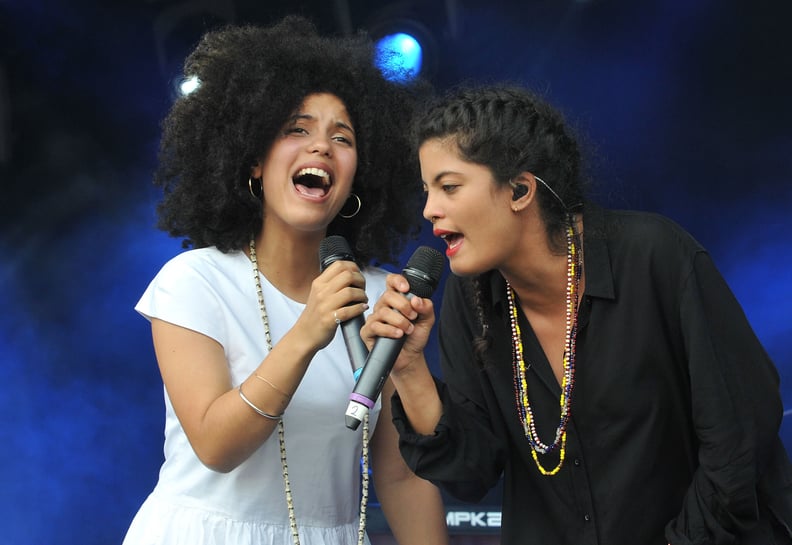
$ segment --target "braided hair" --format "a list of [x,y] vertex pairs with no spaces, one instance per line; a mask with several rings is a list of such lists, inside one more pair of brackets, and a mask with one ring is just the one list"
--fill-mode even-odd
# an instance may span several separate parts
[[[537,197],[550,248],[559,252],[565,251],[565,228],[569,223],[572,210],[581,206],[584,200],[581,176],[581,155],[577,141],[560,112],[534,93],[520,86],[506,84],[495,85],[459,87],[434,100],[416,120],[413,129],[414,143],[418,146],[430,139],[451,140],[463,159],[489,168],[497,184],[507,184],[522,172],[529,172],[544,180],[553,191],[537,183]],[[485,286],[490,272],[468,278],[467,290],[481,327],[481,333],[474,340],[474,350],[480,362],[490,343],[486,318],[491,301]]]

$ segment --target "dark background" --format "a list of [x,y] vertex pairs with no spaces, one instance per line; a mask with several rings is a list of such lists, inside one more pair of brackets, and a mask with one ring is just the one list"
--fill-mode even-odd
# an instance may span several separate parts
[[[161,119],[174,97],[173,85],[182,59],[202,31],[225,22],[269,22],[289,12],[307,13],[328,33],[376,28],[402,15],[425,27],[434,43],[429,77],[440,88],[468,79],[520,81],[540,90],[579,128],[593,160],[594,197],[605,205],[659,211],[678,221],[710,250],[780,372],[785,407],[792,408],[791,258],[792,162],[792,40],[789,27],[792,5],[788,0],[738,2],[731,0],[576,0],[510,1],[475,0],[395,2],[362,0],[293,2],[194,0],[101,1],[0,0],[0,451],[0,544],[119,544],[132,517],[155,482],[162,455],[163,401],[147,323],[132,308],[157,269],[181,246],[153,228],[157,195],[150,182]],[[781,431],[788,448],[792,446],[792,431],[786,418]],[[426,232],[418,242],[438,245]]]

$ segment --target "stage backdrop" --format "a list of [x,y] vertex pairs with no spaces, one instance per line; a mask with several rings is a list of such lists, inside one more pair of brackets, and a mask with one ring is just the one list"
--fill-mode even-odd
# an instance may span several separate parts
[[[291,2],[146,0],[110,2],[38,0],[0,0],[0,323],[0,501],[2,544],[106,545],[120,542],[135,511],[154,485],[162,455],[163,411],[162,389],[146,321],[132,311],[136,301],[161,264],[181,250],[179,243],[156,231],[153,208],[158,196],[151,183],[161,118],[171,103],[178,63],[202,30],[226,22],[268,22],[290,11],[315,17],[322,30],[342,32],[374,25],[389,14],[415,18],[430,31],[433,46],[430,78],[440,89],[466,79],[519,81],[542,91],[578,128],[592,162],[593,197],[608,206],[658,211],[678,221],[709,249],[778,368],[785,407],[792,411],[791,245],[792,177],[792,81],[790,21],[792,6],[787,0],[748,3],[734,0],[592,0],[401,2]],[[440,247],[426,229],[405,254],[420,243]],[[792,448],[792,430],[786,417],[781,430],[785,445]],[[452,520],[465,527],[464,514]]]

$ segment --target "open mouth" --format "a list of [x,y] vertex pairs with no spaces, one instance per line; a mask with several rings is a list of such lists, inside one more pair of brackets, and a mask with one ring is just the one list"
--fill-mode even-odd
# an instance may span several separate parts
[[455,248],[462,240],[464,238],[462,234],[458,233],[446,232],[439,236],[444,241],[445,241],[449,248]]
[[319,168],[311,167],[300,169],[292,178],[294,185],[298,192],[304,195],[316,198],[325,196],[332,185],[332,180],[330,174],[324,170]]

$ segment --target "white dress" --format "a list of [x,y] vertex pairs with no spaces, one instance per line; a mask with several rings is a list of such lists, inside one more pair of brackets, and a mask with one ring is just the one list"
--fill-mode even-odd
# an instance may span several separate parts
[[[276,431],[246,462],[225,475],[209,469],[196,458],[165,391],[165,460],[160,470],[158,482],[135,516],[123,545],[271,545],[292,545]],[[288,467],[301,545],[344,545],[357,543],[360,489],[360,461],[363,425],[353,432],[345,426],[345,412],[355,383],[340,328],[332,342],[315,356],[283,416]],[[147,318],[156,318],[200,332],[219,342],[224,349],[234,387],[251,375],[267,353],[263,327],[250,260],[243,252],[223,253],[212,247],[183,252],[168,262],[154,278],[135,308]],[[294,323],[305,307],[277,291],[264,276],[260,275],[273,343],[277,343]],[[370,267],[364,271],[369,302],[376,301],[384,290],[386,271]],[[374,429],[381,402],[370,411],[370,434]]]

